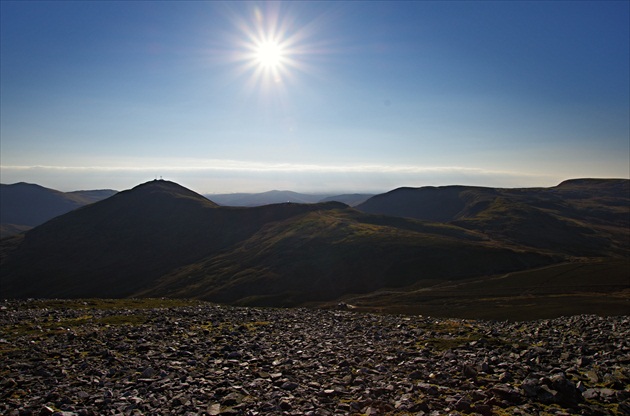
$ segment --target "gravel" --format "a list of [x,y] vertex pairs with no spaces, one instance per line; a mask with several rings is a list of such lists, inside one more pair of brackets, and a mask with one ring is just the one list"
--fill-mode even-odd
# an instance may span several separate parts
[[343,310],[238,308],[201,303],[197,306],[145,309],[82,309],[37,307],[39,301],[5,301],[0,303],[0,413],[6,415],[251,415],[416,414],[420,415],[463,414],[533,414],[630,415],[630,318],[585,315],[526,322],[475,321],[414,316],[366,314]]

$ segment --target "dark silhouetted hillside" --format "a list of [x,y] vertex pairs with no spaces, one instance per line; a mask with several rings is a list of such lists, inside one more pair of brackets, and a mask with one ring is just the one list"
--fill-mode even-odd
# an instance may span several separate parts
[[[435,222],[447,222],[453,220],[465,208],[466,204],[461,195],[465,191],[475,188],[459,186],[448,186],[446,187],[399,188],[384,194],[376,195],[356,207],[362,211],[369,213],[405,217]],[[489,188],[487,192],[493,192]]]
[[152,284],[154,280],[175,268],[183,266],[228,247],[249,237],[268,222],[281,220],[312,210],[334,208],[341,204],[302,205],[296,204],[284,204],[245,209],[239,208],[220,207],[204,197],[174,183],[166,181],[153,181],[119,193],[105,200],[81,208],[56,218],[20,236],[2,242],[4,251],[2,268],[2,291],[4,296],[71,296],[127,296]]
[[61,215],[85,205],[107,198],[116,193],[116,191],[110,190],[79,191],[66,193],[33,184],[22,183],[10,184],[0,184],[0,223],[2,230],[0,237],[4,237],[24,231],[41,224],[57,216]]

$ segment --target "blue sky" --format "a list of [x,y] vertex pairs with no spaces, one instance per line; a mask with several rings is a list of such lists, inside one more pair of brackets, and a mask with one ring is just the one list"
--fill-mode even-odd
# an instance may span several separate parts
[[[133,2],[1,2],[1,114],[0,170],[2,183],[31,182],[62,190],[109,188],[123,190],[161,175],[201,193],[250,192],[284,189],[306,192],[380,192],[403,186],[460,184],[490,186],[551,186],[571,177],[630,177],[630,3],[625,1],[491,2]],[[274,44],[280,58],[268,64],[260,60],[260,44]]]

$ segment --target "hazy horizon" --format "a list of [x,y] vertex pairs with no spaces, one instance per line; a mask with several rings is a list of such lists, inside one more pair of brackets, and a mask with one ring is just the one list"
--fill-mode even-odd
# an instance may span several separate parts
[[78,188],[66,187],[58,188],[44,184],[30,181],[4,182],[0,182],[4,185],[16,185],[20,183],[42,186],[46,188],[64,192],[111,190],[119,192],[131,189],[139,185],[154,181],[162,180],[176,183],[197,193],[205,196],[239,194],[261,194],[271,192],[292,192],[300,194],[326,197],[347,194],[381,194],[386,193],[398,188],[407,187],[413,187],[417,188],[424,187],[459,186],[488,187],[493,188],[505,189],[524,188],[545,188],[557,186],[563,181],[585,179],[610,179],[614,180],[619,179],[630,180],[626,178],[567,178],[559,182],[548,185],[514,186],[489,185],[470,183],[456,183],[458,182],[429,185],[408,185],[402,184],[388,188],[368,190],[345,189],[313,190],[306,189],[300,190],[278,187],[261,190],[245,191],[235,191],[229,190],[222,192],[217,191],[207,192],[198,189],[185,183],[181,183],[168,178],[158,177],[139,182],[127,187],[120,188],[116,187],[108,186],[96,188]]
[[0,165],[1,183],[28,182],[63,191],[105,188],[123,190],[161,176],[203,194],[287,190],[306,193],[383,192],[402,186],[468,185],[498,187],[548,187],[573,178],[630,178],[630,3],[610,1],[582,2],[29,2],[1,1],[1,57]]
[[78,190],[105,189],[125,190],[155,179],[162,179],[172,181],[202,194],[255,193],[279,190],[318,194],[359,193],[382,193],[401,187],[442,186],[457,185],[511,188],[554,186],[565,180],[578,178],[564,178],[546,177],[542,175],[519,176],[503,172],[485,172],[481,170],[448,168],[419,170],[412,167],[400,167],[384,172],[380,171],[331,169],[317,172],[306,170],[288,168],[279,171],[267,170],[252,171],[247,169],[237,170],[192,171],[177,171],[171,172],[167,169],[154,169],[155,173],[165,171],[165,174],[150,175],[148,171],[141,170],[107,169],[107,174],[87,168],[68,168],[44,167],[42,168],[31,168],[21,171],[18,180],[8,181],[4,179],[11,175],[2,174],[2,183],[9,184],[21,182],[31,183],[66,192]]

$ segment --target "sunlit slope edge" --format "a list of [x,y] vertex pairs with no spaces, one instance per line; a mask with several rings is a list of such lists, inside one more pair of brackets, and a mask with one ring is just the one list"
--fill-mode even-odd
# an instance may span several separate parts
[[516,247],[506,247],[479,234],[458,227],[420,222],[407,219],[368,215],[349,209],[312,212],[277,223],[268,224],[254,235],[228,251],[182,268],[160,280],[154,288],[138,293],[143,296],[158,296],[197,297],[214,301],[252,305],[290,306],[309,301],[332,299],[348,293],[364,293],[385,287],[398,287],[411,284],[421,279],[452,279],[526,269],[558,261],[558,257]]
[[368,213],[390,215],[447,223],[482,232],[492,238],[499,240],[576,256],[626,256],[630,247],[630,181],[622,179],[577,179],[564,182],[553,188],[531,188],[509,189],[458,186],[411,188],[401,188],[376,196],[361,204],[357,208]]
[[280,220],[312,210],[336,208],[345,205],[336,203],[310,205],[284,204],[246,209],[219,207],[204,197],[174,183],[166,181],[153,181],[115,195],[106,200],[79,209],[54,219],[20,236],[2,241],[1,293],[5,297],[76,297],[80,296],[117,297],[129,296],[139,290],[151,286],[156,279],[178,267],[189,264],[249,237],[267,222]]

